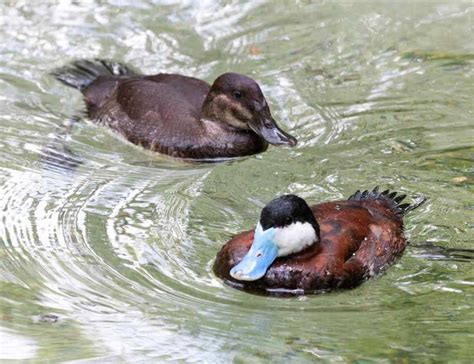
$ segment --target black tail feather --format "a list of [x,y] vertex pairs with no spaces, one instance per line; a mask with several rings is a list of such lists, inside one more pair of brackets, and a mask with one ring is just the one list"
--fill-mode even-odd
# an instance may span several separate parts
[[406,194],[397,196],[397,192],[391,192],[387,189],[382,192],[379,192],[379,188],[377,185],[372,191],[366,190],[362,192],[358,190],[352,195],[347,200],[360,200],[379,199],[383,199],[389,202],[390,206],[397,214],[402,216],[415,209],[422,205],[427,199],[423,196],[412,204],[407,203],[399,204],[406,198]]
[[106,60],[97,59],[93,60],[80,60],[74,61],[71,65],[55,70],[51,74],[58,80],[68,86],[81,90],[81,91],[92,83],[98,76],[110,76],[131,75],[136,74],[135,72],[123,64]]
[[394,198],[394,199],[398,204],[404,200],[407,196],[406,194],[402,195],[397,196],[399,197]]

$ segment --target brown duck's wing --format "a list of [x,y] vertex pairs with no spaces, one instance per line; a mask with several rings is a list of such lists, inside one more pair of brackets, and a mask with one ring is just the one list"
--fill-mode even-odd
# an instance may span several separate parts
[[109,99],[119,85],[125,81],[132,79],[140,79],[142,76],[110,76],[99,76],[90,84],[82,90],[85,100],[88,112],[88,116],[94,120],[95,116]]
[[151,76],[146,76],[145,79],[161,84],[170,86],[174,91],[175,93],[179,94],[181,98],[185,100],[195,108],[201,110],[202,105],[210,89],[210,85],[206,82],[197,78],[174,74],[167,74],[163,73]]
[[133,143],[142,145],[147,148],[168,154],[173,154],[172,148],[177,151],[195,146],[198,144],[202,128],[199,118],[200,110],[186,100],[171,86],[165,83],[160,83],[138,78],[121,81],[107,101],[93,117],[99,124],[103,124],[117,131]]
[[[121,95],[130,96],[135,103],[139,102],[148,109],[154,104],[161,99],[166,99],[174,101],[178,106],[194,108],[200,112],[203,103],[210,89],[210,85],[204,81],[191,77],[184,76],[176,74],[159,74],[151,76],[132,75],[118,76],[99,76],[88,86],[83,91],[92,119],[103,105],[110,100],[115,91],[119,91]],[[134,98],[138,92],[140,95]]]

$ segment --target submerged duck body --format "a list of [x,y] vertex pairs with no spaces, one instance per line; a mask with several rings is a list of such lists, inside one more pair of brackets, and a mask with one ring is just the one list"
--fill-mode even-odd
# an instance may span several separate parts
[[92,61],[83,60],[74,62],[72,66],[60,69],[53,73],[57,79],[67,85],[78,89],[83,93],[89,118],[96,123],[110,128],[123,136],[129,141],[150,150],[180,158],[201,159],[230,158],[255,154],[265,151],[269,144],[295,146],[296,139],[279,128],[272,116],[264,96],[258,85],[253,79],[237,73],[226,73],[218,77],[212,85],[196,78],[176,74],[138,75],[123,65],[102,60]]
[[386,191],[379,193],[377,188],[372,191],[357,192],[347,200],[322,203],[309,207],[303,199],[293,195],[282,196],[272,201],[263,209],[260,220],[255,231],[247,231],[239,234],[226,243],[217,255],[214,267],[215,273],[229,284],[237,288],[265,291],[269,293],[306,293],[314,291],[355,287],[370,277],[378,273],[402,255],[407,243],[403,234],[403,215],[421,204],[421,202],[414,206],[399,203],[404,197]]

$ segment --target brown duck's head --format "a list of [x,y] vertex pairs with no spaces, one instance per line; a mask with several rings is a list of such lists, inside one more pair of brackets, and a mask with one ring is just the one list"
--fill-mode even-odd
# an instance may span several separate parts
[[220,122],[232,127],[243,130],[251,130],[269,143],[275,145],[283,145],[294,146],[297,142],[296,138],[290,135],[278,127],[270,112],[267,102],[258,84],[252,79],[246,76],[235,73],[225,73],[217,78],[214,82],[203,104],[203,117],[212,120]]

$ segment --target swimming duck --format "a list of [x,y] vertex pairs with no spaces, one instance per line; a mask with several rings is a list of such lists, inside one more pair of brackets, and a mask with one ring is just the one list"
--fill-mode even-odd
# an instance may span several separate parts
[[70,66],[57,70],[52,73],[62,83],[80,90],[84,95],[88,116],[95,123],[109,127],[123,136],[129,141],[150,150],[180,158],[201,159],[229,158],[250,155],[266,151],[268,144],[294,146],[297,142],[295,138],[279,128],[272,116],[265,98],[259,86],[253,79],[238,73],[225,73],[218,77],[211,86],[206,82],[196,78],[176,74],[138,75],[122,64],[101,60],[78,60]]
[[424,200],[412,205],[399,203],[407,196],[388,191],[379,192],[377,187],[371,191],[358,191],[346,200],[321,203],[311,207],[300,197],[293,195],[284,195],[273,200],[263,208],[255,230],[240,233],[225,244],[217,255],[214,265],[214,272],[232,286],[243,289],[265,291],[269,293],[293,293],[300,294],[315,291],[355,287],[368,278],[380,272],[402,254],[407,244],[403,232],[403,216],[409,211],[419,206]]

